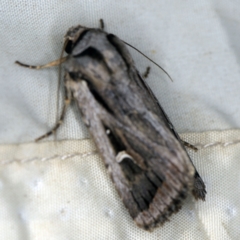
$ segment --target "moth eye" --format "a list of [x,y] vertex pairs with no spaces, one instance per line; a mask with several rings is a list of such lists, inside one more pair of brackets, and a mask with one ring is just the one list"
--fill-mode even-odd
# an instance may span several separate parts
[[67,43],[67,44],[64,50],[65,50],[66,53],[69,54],[71,53],[73,46],[73,42],[69,40]]
[[119,163],[120,163],[125,159],[132,159],[130,160],[134,161],[132,157],[128,154],[127,153],[126,151],[122,151],[118,153],[116,157],[116,161]]

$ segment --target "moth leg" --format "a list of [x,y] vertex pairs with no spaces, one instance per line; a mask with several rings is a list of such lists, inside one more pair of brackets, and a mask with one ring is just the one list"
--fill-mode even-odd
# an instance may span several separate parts
[[103,30],[104,30],[104,23],[103,19],[98,20],[100,21],[100,29]]
[[152,69],[148,66],[145,71],[142,75],[142,78],[145,79],[147,78],[150,72],[150,69]]
[[60,127],[63,122],[65,115],[67,109],[71,102],[72,98],[72,94],[70,88],[69,88],[65,86],[65,94],[64,105],[62,111],[62,112],[58,121],[54,127],[49,131],[45,134],[41,136],[34,140],[36,141],[36,142],[45,138],[55,133],[59,127]]
[[184,146],[192,149],[195,151],[199,150],[198,149],[198,148],[191,144],[185,141],[181,140]]
[[43,65],[37,65],[37,66],[25,64],[18,61],[14,62],[17,64],[23,67],[29,68],[32,69],[40,69],[47,68],[59,65],[64,62],[66,61],[67,57],[64,57],[56,60]]

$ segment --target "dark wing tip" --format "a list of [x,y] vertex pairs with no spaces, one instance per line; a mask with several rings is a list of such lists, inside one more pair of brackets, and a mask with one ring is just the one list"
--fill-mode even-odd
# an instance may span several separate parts
[[206,191],[206,187],[203,181],[198,173],[199,172],[196,172],[194,178],[195,176],[194,180],[194,184],[192,192],[193,195],[196,200],[200,199],[204,201],[205,201],[206,193],[207,193]]

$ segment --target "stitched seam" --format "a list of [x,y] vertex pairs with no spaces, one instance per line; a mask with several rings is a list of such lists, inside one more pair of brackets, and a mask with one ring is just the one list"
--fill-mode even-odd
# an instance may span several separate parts
[[238,144],[240,143],[240,139],[238,139],[238,140],[226,142],[214,142],[206,144],[205,145],[200,143],[194,144],[194,146],[195,146],[199,149],[203,149],[212,147],[219,146],[225,147]]
[[[65,160],[70,158],[79,157],[85,158],[93,155],[97,154],[97,151],[89,151],[91,152],[79,153],[77,152],[68,154],[64,154],[60,155],[61,154],[56,154],[52,156],[48,157],[37,157],[26,159],[19,159],[5,160],[1,161],[1,165],[3,165],[10,164],[14,162],[18,162],[22,163],[34,161],[47,161],[52,160],[58,158],[61,160]],[[214,142],[206,144],[205,145],[200,143],[195,144],[193,145],[199,149],[204,149],[218,146],[227,147],[233,145],[239,144],[240,143],[240,139],[238,139],[238,140],[226,142]]]
[[61,160],[65,160],[70,158],[79,157],[85,158],[93,155],[97,154],[97,151],[89,151],[91,152],[79,153],[77,152],[68,154],[64,154],[60,155],[61,154],[56,154],[52,156],[48,157],[35,157],[27,159],[19,159],[5,160],[1,161],[1,165],[3,165],[10,164],[14,162],[18,162],[22,163],[36,161],[49,161],[58,158]]

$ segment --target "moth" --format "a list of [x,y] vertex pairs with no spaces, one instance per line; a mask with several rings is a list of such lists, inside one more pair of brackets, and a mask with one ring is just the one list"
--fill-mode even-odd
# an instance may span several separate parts
[[60,119],[53,129],[36,140],[39,140],[52,134],[62,123],[67,108],[74,98],[76,102],[83,120],[89,131],[103,160],[118,193],[129,213],[138,226],[146,230],[151,230],[167,221],[172,214],[178,212],[188,194],[191,193],[197,199],[205,200],[206,190],[205,185],[185,149],[184,142],[180,138],[166,114],[154,95],[138,71],[124,41],[115,36],[104,31],[102,23],[102,28],[90,28],[79,25],[68,30],[65,36],[64,50],[68,55],[58,60],[42,66],[33,66],[24,64],[17,61],[19,65],[31,68],[39,68],[49,67],[63,63],[65,71],[64,79],[65,93],[65,102]]

